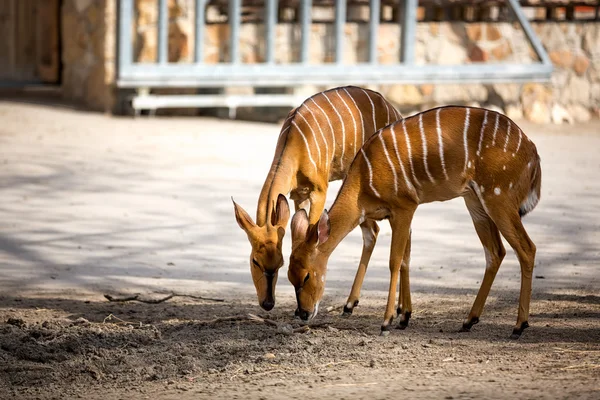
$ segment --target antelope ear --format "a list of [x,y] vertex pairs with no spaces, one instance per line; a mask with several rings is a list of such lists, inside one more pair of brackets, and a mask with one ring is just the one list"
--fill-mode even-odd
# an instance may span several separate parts
[[271,225],[276,226],[280,226],[284,227],[286,226],[290,216],[290,211],[288,202],[286,198],[283,194],[279,194],[277,200],[274,210],[271,215]]
[[317,224],[317,230],[318,244],[322,244],[322,243],[326,242],[329,237],[330,233],[330,221],[328,215],[327,210],[324,210]]
[[236,220],[241,229],[243,229],[247,234],[252,228],[256,227],[256,225],[246,211],[232,199],[232,203],[233,202]]
[[308,215],[304,209],[299,209],[294,215],[291,222],[292,242],[305,241],[309,225]]

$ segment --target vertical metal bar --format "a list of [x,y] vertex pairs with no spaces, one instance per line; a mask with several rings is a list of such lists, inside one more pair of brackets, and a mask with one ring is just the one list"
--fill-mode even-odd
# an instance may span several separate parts
[[240,63],[239,45],[239,41],[241,18],[241,0],[230,0],[229,7],[229,11],[230,39],[230,63]]
[[552,63],[549,57],[541,43],[537,37],[525,15],[522,10],[520,5],[517,0],[508,0],[510,7],[514,13],[521,25],[534,50],[539,58],[543,64],[551,66]]
[[278,5],[277,0],[267,0],[266,9],[265,19],[266,47],[266,52],[265,57],[267,63],[272,64],[275,62],[275,34],[277,17]]
[[127,67],[131,66],[133,62],[132,51],[132,31],[131,26],[133,18],[133,0],[121,0],[119,3],[119,12],[118,19],[119,17],[118,34],[118,74],[120,75]]
[[312,10],[312,0],[303,0],[301,10],[301,42],[300,61],[303,63],[308,63],[309,57],[310,31],[310,29],[312,18],[311,12]]
[[416,38],[417,8],[418,0],[405,0],[403,3],[402,18],[401,55],[401,61],[408,65],[413,65],[415,62],[415,54],[414,50]]
[[344,31],[346,20],[346,0],[336,0],[335,21],[335,59],[338,64],[343,63],[344,39]]
[[195,42],[194,58],[196,63],[203,63],[204,59],[204,44],[205,22],[205,16],[206,0],[196,0],[195,5],[195,19],[194,44]]
[[161,64],[167,63],[168,59],[168,21],[169,17],[168,12],[167,0],[159,0],[158,3],[158,62]]
[[378,36],[380,17],[380,0],[371,0],[370,11],[369,34],[369,60],[371,64],[376,64],[378,60],[377,55],[377,46]]

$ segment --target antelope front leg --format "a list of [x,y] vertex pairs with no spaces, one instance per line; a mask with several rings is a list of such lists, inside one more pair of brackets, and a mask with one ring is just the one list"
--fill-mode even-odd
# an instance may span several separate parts
[[399,292],[397,314],[399,318],[397,328],[404,330],[408,325],[412,311],[412,307],[410,289],[409,270],[411,247],[411,230],[409,230],[409,234],[400,269],[400,287]]
[[320,218],[325,206],[326,194],[327,187],[325,185],[325,189],[323,190],[316,188],[311,192],[309,200],[310,200],[310,205],[309,218],[310,224],[315,224]]
[[361,227],[363,239],[363,247],[359,265],[352,287],[351,292],[344,308],[342,316],[350,316],[359,302],[360,293],[368,265],[378,236],[379,230],[377,223],[373,220],[367,220],[360,225]]
[[392,236],[389,267],[390,269],[390,283],[387,304],[383,322],[381,328],[381,335],[386,336],[391,328],[394,312],[396,289],[397,284],[399,280],[399,273],[407,245],[410,235],[410,227],[414,208],[408,212],[404,210],[396,215],[393,215],[390,219],[390,223],[392,227]]

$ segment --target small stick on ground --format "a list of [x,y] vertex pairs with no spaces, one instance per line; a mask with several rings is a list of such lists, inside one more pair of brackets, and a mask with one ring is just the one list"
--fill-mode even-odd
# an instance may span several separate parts
[[268,325],[273,326],[285,333],[304,333],[310,330],[310,326],[304,326],[297,328],[291,328],[291,325],[260,317],[254,314],[250,313],[246,315],[236,316],[219,317],[211,320],[197,321],[197,324],[204,325],[212,325],[219,322],[238,321],[248,321],[262,323]]
[[344,308],[344,305],[340,305],[338,306],[330,306],[326,308],[326,312],[330,313],[333,312],[341,310]]
[[117,317],[111,313],[106,317],[104,318],[103,323],[104,323],[108,322],[106,321],[117,320],[116,324],[121,324],[140,325],[141,327],[142,323],[140,322],[132,322],[126,321]]
[[117,302],[136,301],[148,304],[158,304],[166,301],[171,299],[175,297],[188,297],[193,299],[209,301],[220,302],[224,302],[224,299],[211,298],[191,295],[171,293],[165,297],[157,299],[148,299],[140,298],[140,294],[136,294],[131,296],[121,297],[115,297],[105,293],[104,297],[110,302]]

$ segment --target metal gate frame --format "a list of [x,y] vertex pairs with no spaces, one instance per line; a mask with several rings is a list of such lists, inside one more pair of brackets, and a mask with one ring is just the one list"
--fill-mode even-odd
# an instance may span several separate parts
[[266,59],[265,63],[245,64],[240,62],[239,43],[241,0],[231,0],[229,5],[230,45],[230,63],[207,64],[203,62],[203,54],[206,0],[195,0],[195,58],[193,63],[168,63],[167,58],[168,13],[167,0],[158,0],[158,63],[134,63],[132,52],[133,0],[119,0],[118,67],[117,88],[139,89],[139,93],[132,98],[133,110],[175,107],[214,107],[223,106],[232,109],[242,106],[295,106],[305,99],[290,95],[265,94],[247,95],[149,95],[149,88],[202,88],[240,86],[269,87],[292,87],[305,84],[333,86],[347,84],[363,85],[372,84],[509,83],[541,81],[549,81],[553,69],[551,61],[524,14],[517,0],[507,0],[509,5],[541,62],[531,64],[497,63],[454,65],[415,65],[414,47],[415,49],[418,0],[406,0],[402,2],[401,31],[401,59],[398,64],[382,65],[377,62],[377,40],[381,0],[371,0],[368,49],[369,62],[350,65],[343,64],[344,32],[346,9],[346,0],[335,0],[335,64],[309,64],[308,59],[312,0],[301,0],[301,46],[299,63],[275,64],[275,26],[277,22],[278,0],[265,0],[266,50]]

